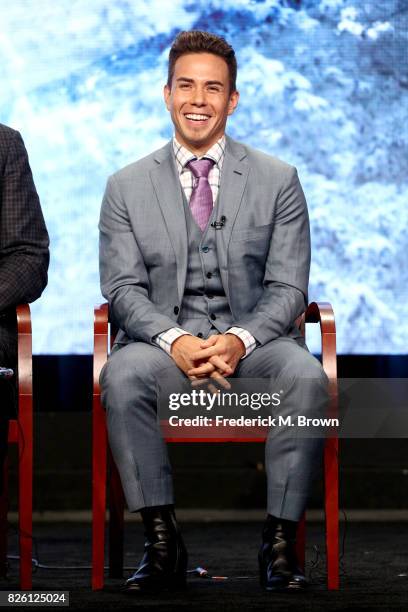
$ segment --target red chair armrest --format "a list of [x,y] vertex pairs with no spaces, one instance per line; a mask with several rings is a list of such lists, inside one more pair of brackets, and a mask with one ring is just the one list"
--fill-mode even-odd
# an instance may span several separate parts
[[100,390],[99,379],[101,371],[107,359],[108,354],[109,332],[108,309],[108,304],[104,303],[94,308],[94,354],[93,377],[93,391],[94,395],[100,395]]
[[327,376],[331,380],[337,379],[336,337],[336,332],[335,319],[333,309],[330,303],[325,303],[311,302],[307,308],[304,315],[304,321],[307,323],[319,323],[321,332],[322,360],[322,364]]
[[32,395],[32,334],[30,308],[28,304],[25,304],[16,306],[18,344],[18,380],[19,396]]

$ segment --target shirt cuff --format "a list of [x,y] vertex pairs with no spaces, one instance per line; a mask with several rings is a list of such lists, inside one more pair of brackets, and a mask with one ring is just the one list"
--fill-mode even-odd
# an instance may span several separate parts
[[173,327],[153,337],[152,340],[156,344],[170,355],[171,355],[171,347],[174,341],[183,335],[193,335],[188,332],[182,329],[177,327]]
[[243,359],[249,355],[256,347],[257,343],[255,339],[250,332],[242,328],[238,327],[230,327],[225,333],[233,334],[239,337],[244,344],[246,350],[245,354],[240,358]]

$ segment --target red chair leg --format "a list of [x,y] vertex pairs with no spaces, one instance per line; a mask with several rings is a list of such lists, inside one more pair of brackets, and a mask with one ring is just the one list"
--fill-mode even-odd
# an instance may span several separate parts
[[109,448],[109,455],[111,471],[110,476],[110,494],[109,505],[110,509],[109,524],[109,576],[113,578],[123,578],[123,556],[124,550],[123,546],[124,540],[124,496],[119,473],[115,463],[113,459]]
[[32,505],[33,483],[33,426],[32,395],[20,395],[19,404],[19,434],[18,438],[19,458],[19,504],[20,558],[20,584],[22,590],[32,590]]
[[327,571],[328,590],[339,590],[339,535],[338,484],[338,439],[334,438],[328,438],[325,445],[324,454],[325,490],[326,539]]
[[18,443],[19,459],[18,463],[19,477],[19,496],[20,564],[20,588],[29,591],[32,587],[32,505],[33,483],[33,412],[32,389],[32,347],[30,309],[27,303],[16,307],[18,338],[18,421],[12,420],[10,430],[12,441]]
[[306,531],[306,524],[305,515],[304,513],[298,525],[296,541],[296,551],[297,559],[301,568],[304,572],[305,566],[305,553]]
[[93,480],[92,486],[93,496],[92,553],[92,589],[97,590],[102,589],[104,585],[104,560],[105,538],[106,491],[107,459],[107,435],[105,419],[105,415],[100,403],[100,398],[94,395],[93,424],[93,468],[92,466]]

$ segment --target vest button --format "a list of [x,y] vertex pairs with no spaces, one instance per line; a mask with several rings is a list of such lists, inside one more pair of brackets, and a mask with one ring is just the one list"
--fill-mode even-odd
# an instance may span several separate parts
[[203,335],[200,331],[197,335],[197,337],[202,338],[203,338]]
[[210,279],[212,278],[213,274],[210,272],[209,271],[206,275],[207,278]]
[[209,248],[208,246],[204,246],[203,248],[202,246],[202,252],[207,253],[208,253],[209,249]]
[[210,316],[211,320],[216,320],[216,315],[213,313],[212,312]]
[[174,314],[177,315],[179,314],[179,308],[180,307],[176,306],[174,308]]

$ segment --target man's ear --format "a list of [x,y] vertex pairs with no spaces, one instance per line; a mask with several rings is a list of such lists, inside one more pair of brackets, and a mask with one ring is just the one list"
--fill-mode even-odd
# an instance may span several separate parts
[[231,115],[237,107],[239,99],[239,92],[236,90],[230,94],[228,109],[228,115]]
[[168,85],[166,85],[168,84],[164,85],[163,91],[164,99],[167,110],[171,111],[170,110],[170,89]]

